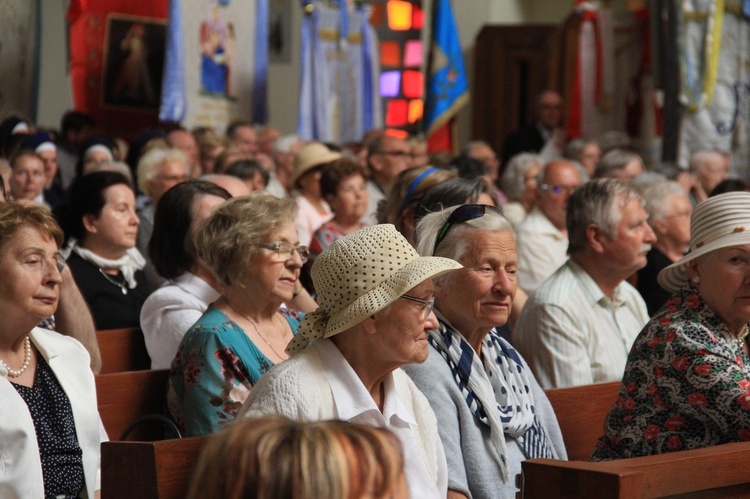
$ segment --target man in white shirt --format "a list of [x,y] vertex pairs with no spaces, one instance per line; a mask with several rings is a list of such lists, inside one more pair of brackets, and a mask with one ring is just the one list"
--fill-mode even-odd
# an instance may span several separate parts
[[568,199],[572,193],[581,183],[580,173],[574,164],[567,161],[555,161],[545,165],[538,175],[538,183],[536,197],[536,205],[518,228],[518,253],[519,257],[518,276],[518,284],[528,294],[533,293],[536,288],[562,265],[567,260],[568,236],[566,225],[566,210]]
[[628,353],[636,337],[649,318],[645,303],[638,292],[625,279],[646,265],[646,256],[656,238],[647,221],[647,216],[637,192],[624,182],[612,179],[598,179],[588,183],[576,191],[568,201],[567,221],[570,260],[541,285],[526,303],[513,334],[514,344],[527,361],[543,388],[547,389],[621,380]]

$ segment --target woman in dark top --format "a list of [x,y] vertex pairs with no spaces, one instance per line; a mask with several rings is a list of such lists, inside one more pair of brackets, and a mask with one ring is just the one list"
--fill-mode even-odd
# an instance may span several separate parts
[[657,282],[657,277],[660,271],[679,260],[690,243],[690,218],[692,211],[689,199],[680,185],[672,181],[662,181],[643,186],[640,190],[645,201],[645,208],[648,213],[648,222],[658,239],[647,255],[647,265],[638,272],[637,288],[647,305],[649,314],[652,318],[662,306],[670,297],[671,293],[660,286]]
[[119,173],[102,171],[85,175],[76,180],[70,189],[70,200],[65,215],[66,225],[70,236],[76,239],[71,255],[67,262],[78,285],[91,310],[97,330],[139,326],[140,309],[151,290],[147,287],[142,269],[146,260],[135,247],[139,219],[135,212],[135,196],[127,179]]
[[94,379],[87,350],[76,339],[34,326],[43,319],[53,314],[57,307],[62,279],[59,269],[59,247],[63,233],[48,210],[39,206],[27,207],[13,203],[0,203],[0,347],[0,443],[2,457],[0,471],[1,496],[10,489],[12,498],[92,497],[100,487],[98,481],[100,455],[99,448],[103,437],[96,402]]

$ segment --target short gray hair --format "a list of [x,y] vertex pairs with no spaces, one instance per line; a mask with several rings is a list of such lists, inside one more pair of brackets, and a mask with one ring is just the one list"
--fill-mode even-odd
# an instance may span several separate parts
[[566,219],[569,240],[568,255],[580,252],[588,248],[587,229],[591,223],[601,228],[610,239],[614,239],[617,234],[617,229],[622,216],[621,207],[627,205],[631,200],[636,199],[642,203],[641,198],[636,190],[627,182],[609,178],[592,180],[575,190],[568,200]]
[[530,153],[522,153],[512,157],[505,168],[501,182],[503,191],[511,201],[516,201],[521,198],[526,189],[524,179],[525,174],[536,165],[543,166],[543,160],[539,155]]
[[456,205],[439,211],[427,214],[419,221],[415,233],[416,244],[418,253],[423,256],[439,256],[459,260],[464,254],[468,247],[466,234],[481,231],[505,231],[515,236],[511,223],[497,211],[488,208],[484,216],[453,226],[441,242],[438,250],[433,253],[436,239],[449,217],[455,210],[464,205]]
[[638,189],[641,196],[644,201],[644,208],[648,214],[648,222],[652,227],[654,221],[662,219],[666,216],[670,206],[669,201],[672,196],[679,195],[686,197],[683,187],[675,181],[664,181],[660,182],[654,182],[646,185]]
[[263,192],[251,195],[230,199],[215,209],[213,213],[200,224],[194,235],[194,242],[197,255],[204,260],[221,285],[244,285],[241,281],[248,271],[266,238],[284,223],[293,223],[297,210],[296,200],[289,198],[279,198]]
[[[502,215],[498,211],[488,208],[485,212],[484,216],[453,226],[440,244],[436,251],[434,251],[435,242],[439,233],[452,213],[463,205],[458,205],[425,215],[418,223],[415,232],[416,249],[421,256],[439,256],[449,258],[458,261],[464,256],[469,246],[468,242],[472,234],[476,234],[483,231],[498,232],[505,232],[511,234],[515,241],[515,234],[511,223]],[[454,273],[450,272],[433,279],[436,285],[443,284]]]
[[624,169],[631,161],[636,160],[640,162],[645,167],[643,160],[640,155],[634,152],[623,149],[612,149],[603,155],[600,160],[594,173],[594,178],[614,178],[618,172]]
[[170,161],[178,161],[184,166],[186,175],[190,172],[188,159],[184,152],[175,148],[153,148],[144,154],[138,162],[137,168],[138,186],[141,191],[147,195],[151,194],[148,186],[148,182],[155,177],[158,169],[163,163]]
[[724,161],[724,156],[719,152],[715,150],[699,150],[692,154],[689,161],[689,170],[694,173],[701,171],[706,165],[706,164],[712,160],[717,160]]

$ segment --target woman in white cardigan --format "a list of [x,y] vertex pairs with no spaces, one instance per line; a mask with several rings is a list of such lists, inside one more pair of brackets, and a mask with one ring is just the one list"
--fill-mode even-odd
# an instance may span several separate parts
[[98,415],[94,377],[89,367],[90,359],[84,347],[76,340],[35,326],[43,319],[52,315],[57,307],[61,277],[58,265],[62,232],[48,210],[38,207],[25,207],[15,203],[2,203],[0,210],[0,318],[0,418],[0,482],[19,497],[94,497],[99,489],[100,443],[105,437]]
[[455,261],[443,258],[420,257],[405,238],[390,224],[362,229],[339,239],[319,255],[312,268],[312,278],[318,293],[319,308],[304,318],[296,336],[286,349],[293,357],[268,371],[250,393],[241,413],[247,416],[278,414],[305,421],[335,419],[388,428],[400,439],[404,453],[405,474],[411,498],[445,497],[447,490],[447,473],[443,449],[438,436],[435,416],[424,396],[399,368],[407,364],[424,362],[427,357],[427,330],[438,325],[432,311],[432,277],[461,267]]

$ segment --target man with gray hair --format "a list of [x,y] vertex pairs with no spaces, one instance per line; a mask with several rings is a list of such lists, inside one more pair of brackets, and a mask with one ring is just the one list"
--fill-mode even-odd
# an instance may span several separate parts
[[569,239],[569,260],[536,290],[526,303],[513,334],[513,343],[527,361],[543,388],[548,389],[620,380],[629,350],[639,332],[649,319],[645,304],[638,291],[624,280],[646,265],[646,256],[656,238],[647,221],[647,216],[638,193],[625,182],[613,179],[592,180],[572,194],[568,201],[567,224]]

